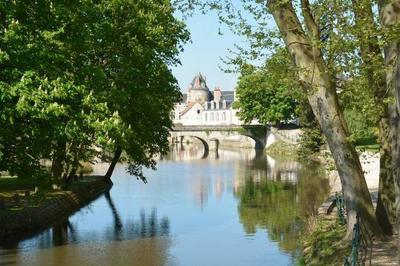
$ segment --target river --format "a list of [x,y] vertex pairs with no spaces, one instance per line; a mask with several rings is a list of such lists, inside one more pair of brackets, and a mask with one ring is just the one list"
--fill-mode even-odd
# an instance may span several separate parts
[[[192,144],[178,145],[171,148],[171,153],[158,159],[157,171],[145,170],[148,181],[147,185],[126,173],[124,165],[118,165],[113,175],[114,186],[110,191],[79,211],[57,226],[44,231],[28,239],[11,241],[0,244],[0,265],[161,265],[293,265],[299,254],[299,235],[304,218],[313,213],[326,197],[329,187],[322,170],[315,164],[302,164],[292,159],[264,155],[250,149],[235,150],[223,149],[205,154],[202,146]],[[104,171],[103,167],[97,167],[95,171]]]

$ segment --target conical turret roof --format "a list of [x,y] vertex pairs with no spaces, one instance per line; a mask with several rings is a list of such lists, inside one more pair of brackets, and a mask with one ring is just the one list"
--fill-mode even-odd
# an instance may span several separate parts
[[191,88],[189,89],[196,90],[205,90],[209,91],[209,87],[208,89],[206,82],[206,78],[199,72],[194,78],[192,82],[191,83]]

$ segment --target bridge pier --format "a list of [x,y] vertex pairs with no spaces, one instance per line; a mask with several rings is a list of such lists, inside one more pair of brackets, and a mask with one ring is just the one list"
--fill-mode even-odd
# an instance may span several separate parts
[[209,142],[209,150],[213,150],[218,151],[219,144],[219,140],[217,139],[210,139]]

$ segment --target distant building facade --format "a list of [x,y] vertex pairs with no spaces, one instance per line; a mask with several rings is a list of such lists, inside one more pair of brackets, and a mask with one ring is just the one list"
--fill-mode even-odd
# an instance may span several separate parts
[[235,91],[223,91],[219,88],[215,88],[213,92],[211,92],[207,85],[205,77],[200,73],[196,75],[191,83],[187,94],[183,94],[183,98],[182,102],[176,105],[172,114],[173,124],[180,124],[185,126],[194,125],[207,125],[211,126],[224,125],[240,125],[244,123],[237,117],[237,110],[233,109],[232,105],[235,99]]

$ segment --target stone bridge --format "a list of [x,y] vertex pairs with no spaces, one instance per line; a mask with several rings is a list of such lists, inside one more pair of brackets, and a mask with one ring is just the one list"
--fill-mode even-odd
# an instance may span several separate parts
[[171,142],[176,143],[182,143],[185,137],[191,137],[200,140],[203,144],[207,153],[210,150],[217,150],[220,144],[235,136],[245,136],[255,141],[254,149],[262,149],[266,148],[277,140],[283,140],[289,143],[297,143],[299,137],[298,128],[296,132],[293,130],[279,130],[272,127],[260,125],[238,125],[236,126],[175,126],[170,132]]
[[185,137],[191,137],[200,140],[203,144],[206,151],[211,150],[218,150],[219,145],[225,141],[230,137],[235,136],[246,136],[254,140],[256,149],[265,149],[267,142],[267,133],[268,131],[266,126],[254,125],[250,125],[246,126],[176,126],[170,131],[171,141],[175,143],[182,143]]

